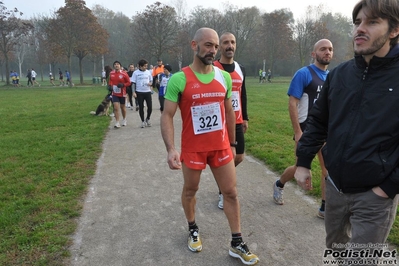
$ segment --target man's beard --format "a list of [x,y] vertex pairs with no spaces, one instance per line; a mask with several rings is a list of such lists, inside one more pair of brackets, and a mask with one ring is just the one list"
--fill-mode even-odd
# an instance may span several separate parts
[[370,47],[364,50],[360,50],[360,51],[355,50],[355,54],[360,55],[370,55],[374,54],[382,48],[385,44],[389,38],[389,32],[386,33],[386,34],[374,40]]
[[322,57],[321,57],[317,55],[316,56],[316,61],[322,65],[329,65],[330,61],[323,60]]
[[[200,47],[198,46],[197,50],[196,57],[199,58],[204,65],[210,65],[212,64],[214,59],[214,55],[210,53],[209,53],[204,56],[203,57],[199,55]],[[207,57],[211,57],[211,59],[207,59]]]

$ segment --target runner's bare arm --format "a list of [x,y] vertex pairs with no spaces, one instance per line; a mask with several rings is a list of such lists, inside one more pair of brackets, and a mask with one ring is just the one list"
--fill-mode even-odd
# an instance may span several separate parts
[[174,139],[174,129],[173,118],[177,110],[178,104],[171,101],[165,99],[164,110],[161,116],[161,133],[168,153],[168,157],[167,159],[170,169],[180,169],[181,167],[180,156],[179,152],[175,150]]
[[300,137],[302,136],[302,131],[300,127],[299,120],[298,109],[299,99],[295,98],[294,96],[290,96],[289,99],[289,106],[288,108],[291,121],[295,136],[295,142],[298,142]]

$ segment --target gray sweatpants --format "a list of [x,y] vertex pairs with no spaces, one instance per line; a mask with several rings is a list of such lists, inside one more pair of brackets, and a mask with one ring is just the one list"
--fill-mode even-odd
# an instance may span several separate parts
[[325,212],[326,244],[327,248],[338,250],[343,248],[337,248],[336,244],[344,245],[348,243],[353,244],[366,244],[370,243],[381,244],[385,243],[396,216],[399,197],[398,195],[393,199],[387,198],[383,198],[377,195],[371,190],[365,192],[352,194],[346,193],[340,193],[336,188],[329,176],[326,182],[326,203]]

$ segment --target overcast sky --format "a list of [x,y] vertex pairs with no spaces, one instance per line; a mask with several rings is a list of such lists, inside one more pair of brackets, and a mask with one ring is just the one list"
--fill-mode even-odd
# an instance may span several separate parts
[[[239,8],[257,6],[262,12],[270,12],[277,9],[286,8],[290,8],[296,18],[303,16],[305,13],[307,5],[316,6],[323,4],[326,8],[326,10],[336,13],[341,13],[347,17],[351,17],[351,13],[354,6],[359,0],[338,0],[334,1],[314,0],[231,0],[227,1],[221,0],[203,0],[199,1],[195,0],[185,0],[188,10],[192,9],[196,6],[200,5],[205,8],[209,8],[210,7],[223,10],[223,6],[226,6],[226,3],[239,7]],[[48,15],[59,8],[65,5],[65,0],[1,0],[9,10],[10,9],[17,7],[19,11],[23,12],[24,14],[23,18],[27,19],[35,15]],[[130,18],[135,14],[144,10],[148,4],[150,5],[158,1],[144,0],[122,0],[118,1],[108,0],[85,0],[87,7],[92,8],[95,4],[99,4],[110,10],[117,12],[121,12]],[[158,0],[162,3],[174,6],[174,0]]]

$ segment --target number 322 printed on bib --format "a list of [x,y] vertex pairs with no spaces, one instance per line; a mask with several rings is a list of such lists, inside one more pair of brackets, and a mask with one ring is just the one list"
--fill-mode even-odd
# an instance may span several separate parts
[[220,105],[219,103],[213,103],[209,104],[196,106],[192,106],[191,109],[194,133],[195,135],[207,133],[216,131],[222,129],[222,119]]

